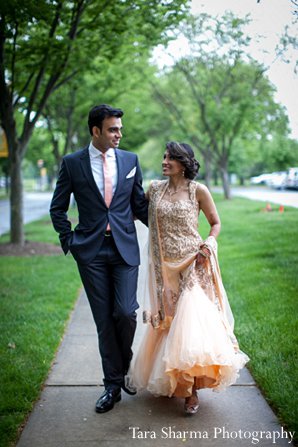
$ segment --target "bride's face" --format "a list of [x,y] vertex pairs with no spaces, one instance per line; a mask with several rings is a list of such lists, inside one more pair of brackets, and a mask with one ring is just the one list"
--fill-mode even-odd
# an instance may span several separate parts
[[172,157],[170,155],[168,151],[166,151],[164,155],[164,158],[162,164],[162,172],[164,176],[170,176],[176,175],[174,176],[181,175],[185,169],[181,162],[180,162]]

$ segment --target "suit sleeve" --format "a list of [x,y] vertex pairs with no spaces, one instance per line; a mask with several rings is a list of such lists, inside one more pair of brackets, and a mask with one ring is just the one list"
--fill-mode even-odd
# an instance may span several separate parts
[[59,234],[60,243],[65,254],[67,254],[70,240],[73,232],[71,230],[71,224],[68,219],[67,212],[69,207],[70,199],[72,191],[72,184],[71,180],[65,160],[63,159],[58,178],[56,186],[51,203],[50,208],[50,213],[53,225],[55,229]]
[[140,220],[148,227],[148,201],[146,198],[142,185],[142,174],[140,166],[137,157],[136,159],[136,171],[134,185],[132,194],[131,199],[131,207],[134,215]]

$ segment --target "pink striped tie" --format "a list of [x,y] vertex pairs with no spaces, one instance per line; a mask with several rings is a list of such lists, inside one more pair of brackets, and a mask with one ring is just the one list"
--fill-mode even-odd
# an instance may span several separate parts
[[[104,197],[107,207],[109,207],[111,203],[113,194],[112,181],[111,177],[109,173],[109,169],[106,158],[106,154],[102,152],[103,163],[104,183]],[[108,231],[110,230],[110,226],[108,223],[107,229]]]

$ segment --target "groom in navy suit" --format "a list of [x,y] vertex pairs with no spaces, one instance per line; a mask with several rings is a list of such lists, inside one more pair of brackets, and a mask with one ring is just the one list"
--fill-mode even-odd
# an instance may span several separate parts
[[[136,154],[118,149],[122,126],[123,111],[104,104],[91,109],[88,120],[91,142],[87,147],[64,157],[51,204],[50,213],[55,230],[59,233],[60,242],[66,255],[69,250],[77,262],[80,274],[91,308],[98,333],[99,347],[103,368],[105,390],[96,403],[96,411],[102,413],[111,410],[121,398],[121,388],[130,394],[136,393],[125,386],[124,377],[127,372],[132,356],[131,348],[136,327],[136,310],[138,306],[136,299],[137,278],[140,259],[134,217],[139,218],[146,226],[148,222],[148,205],[142,186],[142,175]],[[67,214],[72,192],[77,203],[79,218],[79,224],[72,230]]]

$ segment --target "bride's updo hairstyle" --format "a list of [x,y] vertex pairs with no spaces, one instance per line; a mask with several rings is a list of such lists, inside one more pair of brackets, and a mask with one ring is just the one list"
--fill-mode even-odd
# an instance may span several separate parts
[[197,176],[200,166],[199,162],[195,158],[194,153],[190,145],[185,143],[169,142],[166,145],[166,150],[172,158],[180,162],[185,168],[184,175],[185,178],[192,180]]

